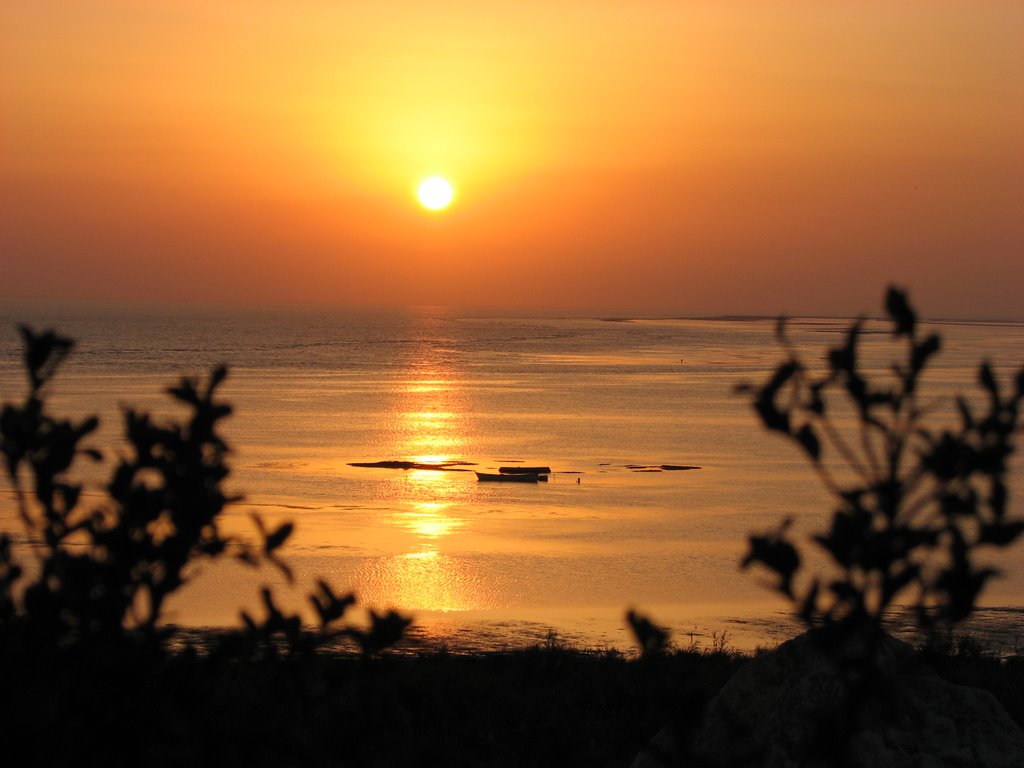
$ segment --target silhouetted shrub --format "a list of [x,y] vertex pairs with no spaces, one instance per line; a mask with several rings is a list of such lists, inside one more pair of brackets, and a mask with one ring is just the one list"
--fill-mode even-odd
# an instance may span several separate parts
[[[775,575],[775,588],[795,604],[799,616],[811,626],[828,626],[850,631],[880,630],[887,611],[898,603],[914,606],[920,626],[963,620],[972,612],[981,589],[997,571],[977,564],[977,554],[986,548],[1010,546],[1024,531],[1024,521],[1008,518],[1006,474],[1024,392],[1024,366],[1017,375],[1011,391],[1001,388],[989,362],[982,362],[977,375],[987,403],[979,413],[963,396],[956,399],[960,425],[936,431],[925,423],[935,406],[920,402],[919,393],[928,362],[942,348],[938,334],[924,334],[904,293],[890,288],[885,301],[892,343],[900,354],[885,377],[869,376],[862,367],[861,346],[863,322],[855,322],[848,330],[843,344],[827,352],[827,370],[818,374],[807,365],[787,337],[781,320],[776,334],[788,357],[762,387],[742,386],[764,426],[793,442],[805,455],[836,503],[829,528],[811,538],[834,565],[834,575],[797,582],[803,558],[788,536],[789,520],[769,534],[752,536],[744,567],[759,563]],[[835,414],[845,406],[857,418],[853,433],[840,427]]]
[[[6,649],[35,654],[79,650],[116,655],[127,644],[161,652],[171,631],[159,624],[166,599],[185,582],[187,566],[203,559],[230,558],[252,566],[269,562],[291,580],[291,571],[277,553],[294,530],[289,521],[269,531],[258,516],[252,515],[261,541],[255,546],[221,531],[218,520],[226,505],[239,499],[226,496],[221,484],[230,472],[225,459],[230,449],[217,430],[232,409],[216,397],[228,369],[219,366],[205,382],[187,378],[166,391],[190,411],[182,423],[156,424],[148,414],[129,409],[125,414],[125,435],[130,451],[116,463],[106,487],[107,500],[87,510],[81,502],[82,486],[67,477],[79,455],[99,462],[101,453],[83,443],[99,424],[95,416],[78,423],[50,416],[45,406],[48,386],[74,342],[51,331],[38,334],[22,326],[29,393],[22,404],[5,404],[0,415],[0,451],[35,561],[32,577],[15,562],[10,536],[0,534],[0,631]],[[243,613],[244,631],[224,646],[246,654],[308,651],[339,634],[353,637],[365,654],[374,654],[399,640],[409,621],[398,614],[373,615],[369,630],[338,626],[355,597],[335,595],[324,581],[310,598],[321,624],[318,631],[305,631],[297,614],[286,615],[278,609],[268,588],[262,592],[267,615],[260,622]]]
[[[884,304],[892,328],[889,339],[899,355],[885,374],[866,373],[862,360],[862,321],[853,323],[842,344],[828,351],[826,370],[818,373],[806,364],[779,322],[777,336],[788,356],[762,386],[742,386],[764,426],[794,443],[806,456],[835,503],[829,527],[810,539],[828,557],[829,573],[800,578],[804,557],[790,536],[791,518],[767,534],[751,536],[743,567],[759,564],[774,575],[774,588],[788,598],[833,661],[842,679],[842,690],[835,693],[836,716],[818,723],[814,752],[801,758],[829,765],[842,765],[862,714],[885,699],[887,679],[880,660],[886,616],[895,606],[910,606],[923,630],[947,628],[971,615],[983,586],[997,571],[978,563],[979,552],[1012,544],[1024,531],[1024,522],[1008,517],[1006,476],[1024,393],[1024,366],[1008,393],[1000,386],[989,362],[982,362],[977,377],[986,402],[980,412],[963,397],[956,398],[960,426],[938,430],[926,424],[936,405],[922,403],[919,393],[928,363],[942,346],[937,334],[924,334],[904,293],[890,288]],[[853,429],[841,424],[852,413]]]

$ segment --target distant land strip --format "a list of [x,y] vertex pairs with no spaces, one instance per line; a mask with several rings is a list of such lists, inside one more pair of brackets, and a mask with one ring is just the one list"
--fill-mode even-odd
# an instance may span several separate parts
[[474,462],[454,461],[435,464],[406,461],[384,460],[386,461],[348,463],[348,466],[367,468],[383,468],[408,470],[412,469],[423,470],[464,472],[469,471],[460,467],[465,466],[474,466]]
[[644,471],[648,472],[665,471],[681,471],[702,469],[700,466],[664,464],[660,465],[641,465],[629,464],[625,468],[635,471]]

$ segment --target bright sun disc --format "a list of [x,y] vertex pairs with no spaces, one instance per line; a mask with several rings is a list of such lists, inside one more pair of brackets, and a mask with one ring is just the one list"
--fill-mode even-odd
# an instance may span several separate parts
[[449,180],[435,176],[423,180],[418,187],[418,199],[425,208],[432,210],[439,210],[449,206],[455,193]]

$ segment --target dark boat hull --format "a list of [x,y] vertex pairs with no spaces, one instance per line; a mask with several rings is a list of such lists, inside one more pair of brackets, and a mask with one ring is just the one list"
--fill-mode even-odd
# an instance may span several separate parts
[[500,474],[477,472],[476,473],[479,482],[507,482],[536,483],[542,480],[547,481],[546,477],[536,473]]

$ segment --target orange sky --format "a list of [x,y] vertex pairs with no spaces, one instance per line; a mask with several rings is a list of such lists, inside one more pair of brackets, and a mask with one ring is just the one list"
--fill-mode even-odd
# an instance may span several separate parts
[[[387,2],[152,0],[6,0],[0,9],[0,299],[45,298],[527,306],[612,309],[679,314],[754,313],[851,313],[876,309],[889,281],[908,286],[919,308],[934,316],[1024,318],[1024,4],[1016,0],[817,2],[534,2]],[[426,213],[414,200],[417,180],[435,172],[453,180],[458,198],[444,213]]]

